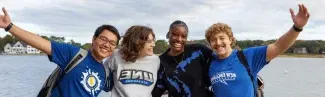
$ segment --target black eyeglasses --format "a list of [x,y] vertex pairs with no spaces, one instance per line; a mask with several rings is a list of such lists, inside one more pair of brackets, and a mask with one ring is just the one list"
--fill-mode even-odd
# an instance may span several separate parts
[[109,39],[103,36],[99,36],[98,38],[99,38],[101,44],[104,44],[109,43],[110,45],[111,46],[116,47],[117,46],[117,42],[113,40],[109,40]]

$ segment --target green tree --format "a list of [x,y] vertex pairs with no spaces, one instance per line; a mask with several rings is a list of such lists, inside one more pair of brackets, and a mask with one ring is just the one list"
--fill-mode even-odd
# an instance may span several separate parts
[[64,43],[65,39],[65,37],[60,37],[54,36],[50,36],[50,40],[56,41],[57,42]]
[[6,35],[3,39],[3,40],[5,44],[8,43],[14,43],[15,40],[14,39],[11,35]]
[[263,40],[253,40],[252,43],[253,41],[253,46],[262,46],[264,42]]
[[41,36],[43,39],[49,40],[51,39],[46,36]]
[[166,41],[164,40],[158,40],[155,42],[154,53],[156,54],[160,54],[164,52],[168,49],[168,45]]
[[72,39],[67,43],[70,44],[75,45],[79,47],[82,47],[81,44],[76,42]]
[[272,40],[270,40],[264,41],[263,45],[268,45],[276,42],[276,40],[274,39]]
[[14,44],[15,43],[19,41],[21,40],[17,38],[18,37],[12,36],[14,40]]
[[82,45],[82,48],[86,50],[89,50],[91,47],[92,46],[91,43],[86,43]]
[[197,43],[205,45],[209,45],[209,43],[205,40],[207,39],[202,39],[200,40],[194,40],[194,43]]
[[0,37],[0,54],[4,49],[5,44],[2,37]]

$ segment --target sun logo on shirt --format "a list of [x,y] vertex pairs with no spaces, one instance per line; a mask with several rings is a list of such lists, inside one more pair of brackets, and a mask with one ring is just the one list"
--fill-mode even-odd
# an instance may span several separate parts
[[92,95],[95,96],[95,92],[96,93],[100,91],[100,86],[101,80],[99,79],[98,72],[95,72],[90,69],[89,69],[87,70],[85,71],[87,72],[82,72],[83,76],[80,78],[84,79],[81,81],[81,83],[86,90]]

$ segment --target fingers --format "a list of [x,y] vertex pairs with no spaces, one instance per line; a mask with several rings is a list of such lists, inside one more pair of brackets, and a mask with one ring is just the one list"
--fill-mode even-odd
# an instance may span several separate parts
[[302,12],[303,9],[302,8],[301,4],[298,4],[299,9],[298,14]]
[[293,9],[290,8],[289,10],[291,14],[292,19],[295,15]]
[[309,18],[310,14],[309,14],[308,10],[305,5],[302,5],[302,6],[304,9],[304,15]]
[[303,4],[300,4],[300,5],[302,9],[302,11],[301,9],[302,13],[303,13],[307,12],[305,10],[305,8]]
[[307,12],[307,8],[303,5],[305,4],[300,5],[302,6],[304,14],[305,13]]
[[2,9],[4,13],[5,16],[9,16],[9,15],[4,7]]

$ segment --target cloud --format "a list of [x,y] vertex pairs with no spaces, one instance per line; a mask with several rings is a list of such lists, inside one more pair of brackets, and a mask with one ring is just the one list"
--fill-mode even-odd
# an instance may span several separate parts
[[[165,39],[165,35],[168,30],[169,24],[175,20],[183,20],[188,24],[190,32],[189,35],[189,39],[204,39],[205,30],[214,23],[221,22],[229,24],[232,28],[236,38],[240,40],[245,39],[261,39],[265,40],[278,38],[288,30],[293,25],[288,8],[293,8],[297,13],[298,3],[303,3],[308,7],[311,14],[310,20],[304,31],[299,37],[299,39],[321,39],[325,40],[324,34],[325,28],[325,12],[321,10],[325,8],[325,0],[271,0],[273,1],[267,0],[166,0],[162,1],[142,0],[45,0],[41,1],[37,0],[24,0],[19,2],[11,0],[3,0],[0,6],[6,7],[9,12],[14,23],[27,30],[43,35],[48,35],[63,36],[77,41],[83,43],[90,42],[95,29],[102,24],[111,24],[116,26],[122,34],[127,28],[133,25],[144,25],[152,27],[156,33],[157,39]],[[0,31],[0,36],[7,34]]]

